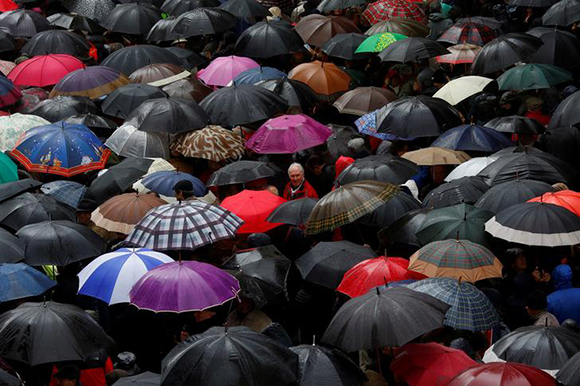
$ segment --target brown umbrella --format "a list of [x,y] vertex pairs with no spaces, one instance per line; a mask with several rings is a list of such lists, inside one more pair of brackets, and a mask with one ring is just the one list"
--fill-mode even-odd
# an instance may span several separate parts
[[98,226],[105,229],[110,232],[115,232],[125,234],[130,234],[134,227],[145,215],[152,208],[168,203],[152,194],[125,193],[111,198],[101,205],[92,213],[91,220]]
[[199,103],[204,98],[212,92],[212,89],[211,89],[197,79],[188,78],[186,79],[182,79],[169,84],[162,88],[163,91],[167,93],[170,97],[175,98],[179,98],[189,100],[193,100]]
[[421,166],[448,165],[458,165],[472,158],[467,154],[465,152],[452,150],[438,147],[430,147],[406,153],[402,157],[411,161]]
[[385,20],[371,26],[365,33],[366,35],[370,36],[375,34],[388,32],[401,34],[410,37],[426,37],[429,33],[429,27],[413,19],[393,18],[395,19]]
[[158,63],[154,64],[150,64],[144,67],[138,69],[132,73],[129,77],[131,83],[150,83],[158,81],[169,78],[185,72],[181,68],[173,64],[167,63]]
[[181,134],[176,137],[172,145],[171,149],[187,157],[201,158],[217,162],[228,159],[236,158],[240,156],[244,153],[244,145],[241,137],[233,132],[225,129],[220,126],[210,125],[203,129]]
[[324,96],[330,96],[337,93],[347,91],[349,88],[351,79],[349,75],[341,70],[332,63],[326,63],[318,61],[308,63],[304,63],[299,65],[290,71],[288,77],[306,84],[318,94]]
[[365,215],[370,213],[388,201],[401,191],[397,185],[375,181],[358,181],[340,187],[321,198],[314,207],[309,218],[306,229],[306,234],[315,234],[327,231],[331,231],[339,227],[353,222]]
[[360,87],[347,92],[341,96],[334,102],[333,106],[337,108],[340,113],[351,114],[361,116],[381,108],[387,104],[397,99],[396,94],[389,90],[377,87]]
[[295,31],[300,35],[304,42],[314,46],[321,47],[335,35],[347,33],[361,33],[357,26],[348,19],[340,16],[325,16],[318,14],[314,14],[303,17],[295,27]]

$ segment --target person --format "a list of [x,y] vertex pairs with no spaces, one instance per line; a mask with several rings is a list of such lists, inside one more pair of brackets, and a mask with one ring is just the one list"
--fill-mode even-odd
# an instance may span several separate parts
[[180,201],[188,200],[189,199],[194,196],[194,190],[192,182],[188,180],[181,180],[176,183],[173,188],[175,192],[175,198]]
[[535,290],[529,294],[526,300],[526,310],[528,314],[533,321],[533,326],[559,326],[560,324],[555,316],[546,310],[547,306],[548,306],[546,294],[543,291]]
[[62,367],[59,371],[53,375],[56,380],[56,386],[75,386],[80,385],[80,371],[78,367],[72,365],[68,365]]
[[292,200],[304,198],[319,198],[315,190],[306,180],[304,174],[304,169],[301,164],[297,163],[292,163],[288,169],[288,174],[290,181],[285,187],[283,194],[283,198],[288,200]]
[[550,116],[546,115],[542,112],[543,100],[539,98],[535,97],[530,97],[525,101],[527,112],[525,113],[525,117],[534,119],[541,123],[542,125],[547,126],[550,121]]
[[258,333],[261,333],[265,330],[272,324],[272,320],[264,313],[256,307],[254,301],[248,297],[240,296],[236,309],[229,315],[226,324],[228,327],[241,326],[245,326]]
[[551,313],[557,318],[560,323],[569,318],[577,321],[580,320],[580,288],[572,288],[572,270],[570,266],[566,264],[559,264],[552,272],[552,277],[554,286],[556,290],[548,296],[548,304],[547,311]]

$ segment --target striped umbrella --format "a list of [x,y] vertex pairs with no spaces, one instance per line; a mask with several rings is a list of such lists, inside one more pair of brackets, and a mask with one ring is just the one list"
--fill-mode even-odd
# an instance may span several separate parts
[[103,66],[92,66],[86,68],[74,71],[63,77],[53,88],[49,96],[51,98],[59,95],[68,96],[83,96],[95,99],[108,94],[120,87],[130,83],[129,79],[123,74],[115,69]]

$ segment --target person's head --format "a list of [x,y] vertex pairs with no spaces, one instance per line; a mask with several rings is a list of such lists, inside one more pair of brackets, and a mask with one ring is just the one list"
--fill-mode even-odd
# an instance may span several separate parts
[[303,182],[304,180],[304,169],[301,164],[297,163],[292,163],[288,169],[288,175],[290,179],[291,185],[295,188],[299,187]]
[[558,290],[567,289],[572,287],[572,270],[569,265],[565,264],[561,264],[553,269],[551,276],[554,283],[554,287]]
[[446,177],[447,177],[448,173],[448,169],[446,165],[433,165],[435,166],[431,166],[431,176],[433,180],[434,183],[439,184],[443,184]]
[[519,273],[523,272],[527,270],[527,260],[525,254],[523,250],[519,248],[511,248],[506,251],[506,258],[508,259],[509,263],[514,270]]
[[577,333],[580,333],[580,327],[576,321],[574,319],[568,318],[562,322],[561,326],[567,329]]
[[193,196],[194,196],[193,187],[193,185],[191,181],[187,180],[181,180],[174,185],[173,189],[175,192],[175,198],[178,200],[185,200]]
[[267,185],[265,188],[265,190],[266,190],[273,194],[277,196],[279,195],[279,192],[276,186],[271,185]]
[[556,192],[560,191],[567,190],[569,189],[567,185],[566,184],[562,182],[559,182],[552,185],[552,190]]
[[533,316],[540,312],[544,311],[548,307],[547,301],[547,297],[544,292],[539,290],[535,290],[528,295],[526,299],[526,310],[530,316]]
[[543,103],[543,100],[539,98],[535,97],[531,97],[527,99],[526,100],[526,107],[528,111],[539,112],[541,112]]
[[324,161],[321,157],[314,155],[309,158],[306,164],[306,168],[314,175],[321,175],[324,167],[325,165]]
[[56,386],[75,386],[79,384],[80,376],[80,371],[78,367],[70,365],[67,365],[58,370],[59,371],[53,375],[56,380]]

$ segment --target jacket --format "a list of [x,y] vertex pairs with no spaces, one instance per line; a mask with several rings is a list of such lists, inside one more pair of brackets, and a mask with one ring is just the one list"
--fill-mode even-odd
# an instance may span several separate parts
[[296,190],[292,193],[292,185],[290,181],[285,188],[283,194],[283,198],[287,200],[292,200],[304,198],[316,198],[317,200],[318,196],[314,188],[305,180],[304,180],[301,186]]
[[547,311],[556,316],[560,324],[567,319],[573,319],[576,321],[580,321],[580,288],[572,288],[572,270],[567,264],[560,264],[552,271],[552,277],[556,290],[548,296],[548,306]]

